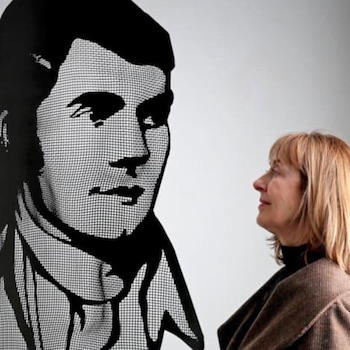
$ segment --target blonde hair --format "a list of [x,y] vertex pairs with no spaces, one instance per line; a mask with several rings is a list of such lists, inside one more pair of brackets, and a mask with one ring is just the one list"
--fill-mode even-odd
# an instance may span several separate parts
[[[278,160],[283,161],[299,170],[302,178],[303,195],[297,218],[301,227],[307,228],[304,230],[310,251],[324,250],[326,256],[335,262],[346,272],[350,273],[350,147],[346,142],[332,135],[323,134],[318,132],[309,133],[292,133],[281,137],[272,146],[269,156],[270,162]],[[281,245],[277,238],[273,238],[277,261],[281,259]]]

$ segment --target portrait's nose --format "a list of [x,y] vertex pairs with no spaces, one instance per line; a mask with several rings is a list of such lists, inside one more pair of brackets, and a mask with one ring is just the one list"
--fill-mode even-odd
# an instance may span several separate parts
[[254,189],[260,192],[266,191],[267,183],[266,179],[266,175],[267,174],[263,175],[254,181],[253,184]]
[[116,168],[125,168],[127,174],[133,177],[137,177],[136,168],[143,165],[148,161],[150,154],[145,138],[144,134],[135,115],[128,113],[127,118],[123,118],[123,123],[118,123],[119,129],[117,133],[118,141],[114,143],[117,148],[113,158],[109,160],[109,166]]

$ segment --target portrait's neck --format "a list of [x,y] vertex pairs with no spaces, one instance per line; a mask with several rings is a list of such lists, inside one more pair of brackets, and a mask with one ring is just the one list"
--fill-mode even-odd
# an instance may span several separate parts
[[[17,225],[20,231],[28,232],[27,227],[35,228],[43,234],[53,240],[67,244],[98,259],[112,266],[114,273],[120,277],[127,283],[131,283],[142,265],[147,264],[158,265],[162,250],[167,247],[169,243],[165,232],[153,212],[149,213],[146,217],[131,235],[123,235],[115,239],[108,239],[90,235],[77,231],[61,222],[57,218],[53,223],[51,218],[56,218],[52,214],[48,217],[44,214],[51,214],[46,210],[43,212],[38,210],[32,197],[31,192],[26,184],[24,183],[23,192],[18,195],[19,211],[16,215]],[[57,221],[59,225],[55,225]]]

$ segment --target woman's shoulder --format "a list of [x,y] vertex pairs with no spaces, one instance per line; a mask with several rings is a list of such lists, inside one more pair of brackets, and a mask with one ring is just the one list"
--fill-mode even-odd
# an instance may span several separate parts
[[266,315],[274,314],[273,310],[280,309],[278,318],[286,320],[290,318],[296,321],[301,326],[311,326],[328,309],[335,306],[340,303],[347,307],[343,308],[350,311],[350,276],[345,272],[334,262],[326,258],[322,258],[310,264],[299,270],[279,283],[271,295],[265,306]]
[[[287,278],[280,282],[266,303],[255,324],[257,330],[262,330],[264,326],[269,325],[264,331],[257,335],[258,338],[262,337],[266,341],[273,339],[282,346],[286,346],[293,343],[307,332],[322,318],[330,314],[335,314],[329,310],[337,309],[339,312],[339,305],[343,311],[341,317],[350,321],[350,277],[347,273],[340,269],[338,265],[326,258],[322,258],[315,262],[306,266]],[[280,327],[281,323],[285,325],[282,333]]]
[[[282,289],[288,289],[291,293],[289,309],[290,311],[289,316],[300,325],[294,329],[294,334],[292,331],[294,327],[290,327],[291,331],[289,338],[289,343],[293,349],[317,348],[338,349],[347,349],[350,341],[350,276],[345,272],[335,263],[328,259],[324,258],[317,261],[300,270],[294,277],[286,281],[285,285],[281,284],[279,293],[285,294]],[[296,308],[295,313],[290,309]]]
[[350,292],[350,275],[344,271],[334,262],[327,258],[322,258],[304,267],[282,281],[279,284],[275,291],[276,295],[288,293],[289,299],[304,297],[309,299],[309,304],[315,304],[318,308],[321,303],[329,302],[337,298]]
[[[278,283],[268,297],[262,308],[255,318],[253,323],[244,338],[242,345],[244,347],[257,349],[272,348],[284,348],[293,344],[312,328],[318,320],[323,319],[329,314],[335,315],[330,310],[341,308],[346,315],[341,316],[350,321],[350,276],[340,269],[338,265],[326,258],[322,258],[306,266]],[[241,326],[249,316],[253,314],[257,304],[264,298],[264,294],[273,286],[282,270],[277,273],[237,311],[220,330],[219,335],[230,338],[233,345]],[[280,325],[284,325],[283,330]],[[232,332],[236,334],[232,337]]]

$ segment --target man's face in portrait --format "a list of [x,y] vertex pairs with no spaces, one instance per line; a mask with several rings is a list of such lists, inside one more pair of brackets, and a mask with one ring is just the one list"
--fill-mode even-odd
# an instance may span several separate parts
[[44,165],[38,177],[44,203],[49,210],[63,222],[77,230],[92,235],[107,238],[116,238],[124,233],[129,235],[146,216],[152,205],[168,153],[169,141],[167,119],[173,95],[166,89],[166,76],[160,68],[149,65],[136,65],[131,63],[96,43],[81,39],[75,39],[64,62],[59,69],[56,83],[47,97],[42,102],[37,110],[37,132],[43,154]]

